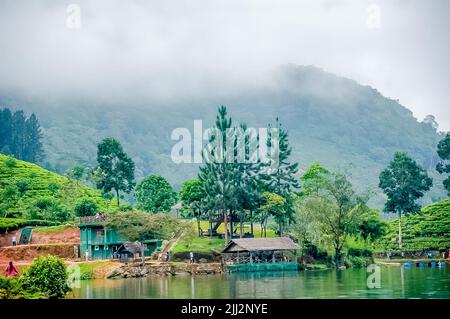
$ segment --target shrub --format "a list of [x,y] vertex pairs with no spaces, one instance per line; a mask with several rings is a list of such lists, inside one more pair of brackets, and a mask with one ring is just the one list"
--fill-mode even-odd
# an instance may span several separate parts
[[346,256],[344,263],[347,268],[355,267],[356,268],[360,268],[367,267],[371,262],[371,258],[364,257],[360,256],[353,256],[347,255],[349,256]]
[[327,260],[329,256],[326,250],[321,249],[315,245],[311,243],[307,243],[305,247],[304,255],[311,257],[316,260]]
[[14,218],[0,218],[0,233],[5,233],[3,232],[14,230],[22,227],[29,226],[53,226],[58,224],[57,222],[46,220],[30,220]]
[[47,187],[49,191],[52,195],[56,194],[60,188],[60,187],[57,183],[53,182],[49,183]]
[[22,288],[22,286],[19,279],[15,277],[3,278],[5,277],[0,277],[0,299],[35,299],[43,297],[42,293],[38,292],[30,292]]
[[364,248],[349,248],[347,253],[348,253],[349,256],[362,257],[372,257],[373,254],[371,250]]
[[17,189],[21,197],[24,195],[29,188],[29,184],[25,181],[18,181],[16,184]]
[[9,168],[14,168],[16,166],[17,162],[15,158],[8,156],[5,161],[6,166]]
[[38,219],[49,220],[59,222],[66,222],[70,218],[70,214],[67,209],[67,208],[62,205],[58,200],[47,197],[38,198],[34,203],[29,209],[27,213],[27,217],[31,219]]
[[62,259],[58,257],[49,255],[50,256],[42,256],[35,259],[29,269],[21,278],[23,287],[27,290],[33,292],[41,292],[52,298],[63,298],[70,289],[67,283],[68,277],[64,263]]
[[44,198],[40,198],[35,201],[34,206],[40,210],[46,210],[50,208],[53,204],[53,202],[51,198],[45,197]]
[[75,209],[75,214],[80,217],[87,216],[92,216],[97,211],[98,207],[97,205],[92,199],[88,198],[82,198],[76,205],[74,211]]

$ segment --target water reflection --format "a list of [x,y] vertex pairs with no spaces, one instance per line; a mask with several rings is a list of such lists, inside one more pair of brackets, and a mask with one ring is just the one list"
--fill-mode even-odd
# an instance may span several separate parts
[[357,269],[341,271],[330,270],[318,271],[311,271],[263,272],[201,276],[165,276],[130,279],[100,280],[83,281],[80,289],[74,290],[73,297],[78,298],[222,298],[345,298],[450,298],[450,272],[448,266],[444,268],[418,268],[404,269],[400,267],[381,267],[381,289],[368,289],[367,284],[367,274],[365,269]]

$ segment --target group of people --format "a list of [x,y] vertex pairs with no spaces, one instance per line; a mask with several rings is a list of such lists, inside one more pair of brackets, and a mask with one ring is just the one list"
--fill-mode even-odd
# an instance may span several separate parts
[[95,219],[102,220],[106,219],[106,214],[104,213],[96,213],[95,218]]

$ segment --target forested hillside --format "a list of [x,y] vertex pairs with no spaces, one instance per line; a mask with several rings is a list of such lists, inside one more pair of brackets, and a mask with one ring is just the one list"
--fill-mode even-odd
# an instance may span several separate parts
[[2,95],[1,105],[24,109],[36,113],[40,121],[44,136],[43,140],[46,157],[43,166],[62,173],[77,163],[94,166],[96,159],[96,145],[103,137],[110,136],[116,137],[136,164],[137,179],[152,173],[165,176],[178,189],[183,181],[196,175],[198,170],[198,164],[174,164],[170,156],[172,146],[177,142],[170,139],[172,130],[178,127],[186,127],[193,133],[193,120],[203,119],[203,129],[211,126],[218,107],[226,104],[231,117],[252,127],[265,127],[279,117],[284,127],[288,129],[293,152],[292,160],[299,162],[301,172],[313,162],[319,162],[331,168],[353,165],[351,169],[355,185],[361,190],[371,189],[379,194],[374,197],[373,204],[381,207],[384,200],[378,188],[378,176],[383,167],[391,160],[395,151],[406,151],[429,171],[434,180],[434,186],[424,199],[424,204],[445,197],[440,176],[433,170],[437,162],[436,146],[440,138],[432,124],[417,121],[409,110],[394,100],[384,97],[375,89],[325,72],[317,68],[288,65],[278,70],[273,77],[273,84],[256,86],[248,90],[236,89],[233,93],[219,94],[210,91],[199,97],[175,97],[164,100],[149,100],[125,103],[100,103],[79,99],[63,102],[56,102],[51,99],[38,100],[12,95]]

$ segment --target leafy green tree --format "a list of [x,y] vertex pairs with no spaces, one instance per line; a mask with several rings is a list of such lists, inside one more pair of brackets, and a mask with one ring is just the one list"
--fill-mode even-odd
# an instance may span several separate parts
[[88,198],[82,198],[76,205],[74,209],[75,210],[75,214],[80,217],[86,216],[90,216],[94,215],[97,211],[98,207],[96,203],[92,199]]
[[265,169],[266,173],[262,176],[265,179],[268,190],[282,196],[285,200],[284,216],[278,217],[279,231],[280,236],[282,236],[284,226],[293,220],[292,198],[291,193],[300,187],[296,175],[298,171],[298,163],[290,163],[288,160],[292,152],[292,148],[289,144],[288,133],[282,126],[277,117],[275,127],[279,133],[277,138],[270,133],[267,143],[267,147],[276,147],[276,143],[278,140],[278,148],[274,155],[277,158],[272,158]]
[[117,232],[117,234],[126,240],[139,243],[141,250],[141,256],[144,257],[144,247],[141,241],[152,239],[170,239],[181,232],[184,226],[181,222],[171,217],[167,214],[152,214],[136,211],[131,211],[127,212],[118,212],[109,214],[105,222],[105,227],[113,229]]
[[398,213],[398,242],[400,250],[402,249],[402,237],[401,220],[402,214],[409,213],[415,213],[419,211],[421,207],[415,201],[422,197],[426,191],[430,189],[432,185],[432,180],[424,169],[404,152],[397,152],[387,168],[380,173],[379,180],[379,187],[383,190],[387,197],[384,210],[388,212]]
[[[450,133],[447,133],[445,137],[439,142],[437,148],[437,152],[442,161],[441,162],[437,164],[436,169],[440,174],[449,173],[450,173]],[[443,182],[443,184],[448,193],[448,196],[450,196],[450,174]]]
[[181,189],[179,193],[179,197],[181,201],[182,206],[182,210],[188,212],[189,215],[197,217],[197,224],[199,237],[201,234],[200,219],[201,215],[202,201],[205,195],[200,181],[197,179],[191,179],[184,182]]
[[381,220],[380,211],[373,209],[369,210],[361,216],[361,221],[358,226],[357,230],[365,241],[370,238],[373,242],[377,240],[386,234],[387,228],[387,224]]
[[275,193],[265,192],[262,195],[262,204],[258,209],[256,217],[259,221],[261,226],[261,236],[266,237],[267,222],[270,216],[275,216],[275,218],[279,218],[280,212],[284,210],[286,201],[285,198]]
[[26,217],[30,219],[37,219],[54,221],[59,222],[66,222],[70,218],[70,214],[67,208],[57,199],[50,197],[42,197],[35,200],[27,210]]
[[364,195],[356,195],[346,173],[338,172],[337,173],[328,173],[325,179],[318,194],[311,195],[304,198],[303,207],[310,216],[315,216],[319,226],[323,239],[327,240],[333,247],[335,251],[335,264],[337,268],[340,265],[342,260],[342,251],[346,238],[354,229],[359,222],[362,215],[368,210],[367,206],[368,196]]
[[308,196],[314,195],[318,196],[318,191],[309,195],[299,196],[295,199],[293,208],[294,210],[294,222],[289,228],[289,234],[295,238],[296,238],[301,248],[303,254],[305,247],[311,244],[318,245],[321,237],[320,228],[316,217],[313,212],[306,207],[305,202],[307,202]]
[[317,195],[321,187],[324,180],[325,175],[331,173],[326,168],[322,166],[318,163],[314,163],[301,175],[300,179],[302,183],[301,194],[302,196],[306,196],[314,194]]
[[115,192],[117,200],[117,206],[120,207],[120,198],[119,193],[121,192],[129,193],[133,190],[135,185],[134,172],[135,167],[133,162],[124,151],[120,143],[113,138],[106,138],[98,144],[97,157],[98,165],[96,171],[96,183],[97,188],[102,189],[103,193]]
[[160,213],[156,214],[150,214],[138,211],[130,211],[128,212],[120,212],[110,213],[106,219],[105,226],[110,228],[114,228],[120,236],[129,241],[139,241],[151,239],[171,239],[176,233],[182,229],[183,223],[172,217],[167,214]]
[[170,211],[171,207],[176,203],[177,199],[177,195],[174,191],[172,187],[169,183],[164,177],[155,175],[150,175],[141,181],[136,188],[135,194],[138,205],[138,207],[146,211],[151,212],[166,212]]
[[67,173],[67,177],[71,179],[76,179],[74,180],[80,181],[83,177],[85,175],[86,169],[83,165],[77,164],[76,163]]
[[70,289],[68,285],[68,276],[64,262],[61,258],[50,255],[48,256],[41,256],[34,260],[30,267],[21,279],[24,288],[30,291],[37,291],[42,292],[51,298],[63,298]]

